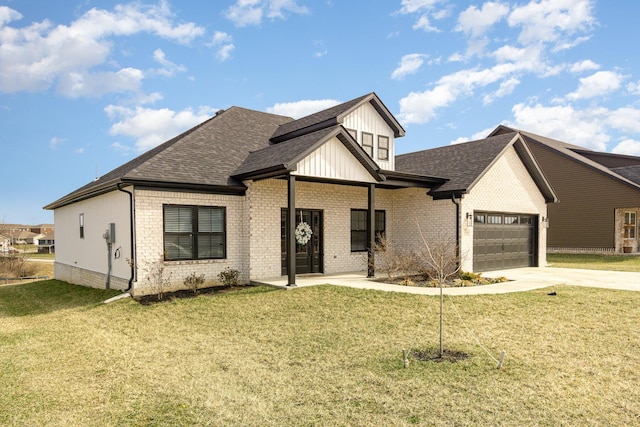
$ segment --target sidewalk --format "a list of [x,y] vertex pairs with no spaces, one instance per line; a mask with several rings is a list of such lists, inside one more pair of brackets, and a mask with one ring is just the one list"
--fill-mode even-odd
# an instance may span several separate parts
[[[469,287],[458,287],[444,288],[443,293],[447,295],[465,295],[498,294],[531,290],[559,284],[594,287],[635,291],[640,291],[640,273],[636,273],[544,267],[540,268],[530,267],[487,272],[483,277],[507,277],[510,281],[502,283]],[[367,279],[365,272],[356,272],[333,275],[296,275],[296,283],[297,287],[311,286],[325,284],[357,288],[427,295],[439,295],[440,288],[410,287],[383,283]],[[255,284],[263,284],[280,288],[292,289],[287,286],[287,276],[277,278],[254,281]]]

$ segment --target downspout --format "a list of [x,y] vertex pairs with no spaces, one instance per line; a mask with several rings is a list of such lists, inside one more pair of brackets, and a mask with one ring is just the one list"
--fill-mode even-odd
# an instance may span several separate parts
[[120,191],[125,193],[129,195],[130,215],[130,225],[131,259],[129,263],[131,270],[130,279],[129,277],[128,286],[123,292],[128,292],[132,290],[134,278],[135,278],[135,256],[134,252],[135,248],[134,241],[134,214],[133,197],[133,193],[122,188],[121,187],[122,183],[118,183],[116,188]]
[[455,195],[456,194],[452,193],[451,198],[452,202],[456,205],[456,225],[455,229],[456,243],[456,256],[458,267],[459,269],[461,260],[460,259],[460,202],[455,199]]

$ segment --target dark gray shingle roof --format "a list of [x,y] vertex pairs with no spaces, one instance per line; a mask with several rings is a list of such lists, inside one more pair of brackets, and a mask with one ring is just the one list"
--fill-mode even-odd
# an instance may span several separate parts
[[441,185],[432,189],[431,194],[438,194],[454,192],[458,193],[467,191],[482,175],[493,162],[497,159],[499,155],[512,141],[517,134],[513,132],[488,138],[481,140],[452,145],[396,156],[396,171],[405,172],[423,175],[444,177],[449,180]]
[[610,169],[614,172],[626,178],[635,183],[640,185],[640,165],[635,165],[633,166],[629,166],[614,168]]
[[148,182],[156,185],[242,187],[242,183],[230,177],[250,152],[269,146],[269,138],[279,126],[292,120],[291,118],[237,107],[231,107],[197,126],[141,155],[45,207],[51,209],[104,189],[113,189],[118,182]]

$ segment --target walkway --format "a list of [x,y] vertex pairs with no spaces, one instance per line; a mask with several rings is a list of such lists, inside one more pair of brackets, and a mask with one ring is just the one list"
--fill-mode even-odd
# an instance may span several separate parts
[[[531,267],[488,272],[482,275],[486,277],[506,277],[511,281],[502,283],[470,287],[460,287],[444,288],[444,293],[448,295],[462,295],[495,294],[532,290],[559,284],[594,287],[635,291],[640,291],[640,273],[556,268],[551,267],[535,268]],[[364,289],[401,292],[426,295],[439,295],[439,288],[411,287],[382,283],[367,279],[365,272],[356,272],[334,275],[296,275],[296,283],[298,287],[326,284]],[[291,289],[287,287],[287,276],[277,278],[254,281],[255,284],[263,284],[276,287]]]

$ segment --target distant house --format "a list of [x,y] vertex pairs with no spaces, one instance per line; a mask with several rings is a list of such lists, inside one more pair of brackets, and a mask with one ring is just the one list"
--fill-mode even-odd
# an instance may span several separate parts
[[55,252],[55,233],[52,231],[38,239],[38,253],[44,253],[49,254]]
[[153,279],[149,272],[155,263],[162,263],[172,288],[183,287],[184,278],[195,272],[213,280],[224,268],[238,269],[244,282],[283,276],[293,285],[298,274],[323,274],[360,271],[370,276],[375,273],[374,243],[377,235],[414,250],[424,246],[422,236],[431,243],[445,235],[456,238],[462,269],[480,271],[520,266],[546,265],[546,206],[557,198],[519,132],[510,132],[463,144],[395,156],[395,141],[406,132],[374,92],[298,120],[234,106],[44,207],[54,211],[56,238],[55,278],[87,286],[126,289],[138,294],[153,293]]
[[518,131],[559,198],[559,202],[548,207],[549,227],[547,241],[548,250],[559,252],[609,252],[613,253],[638,252],[639,248],[638,221],[640,217],[640,157],[592,151],[585,148],[531,133],[500,125],[491,133],[491,137]]

